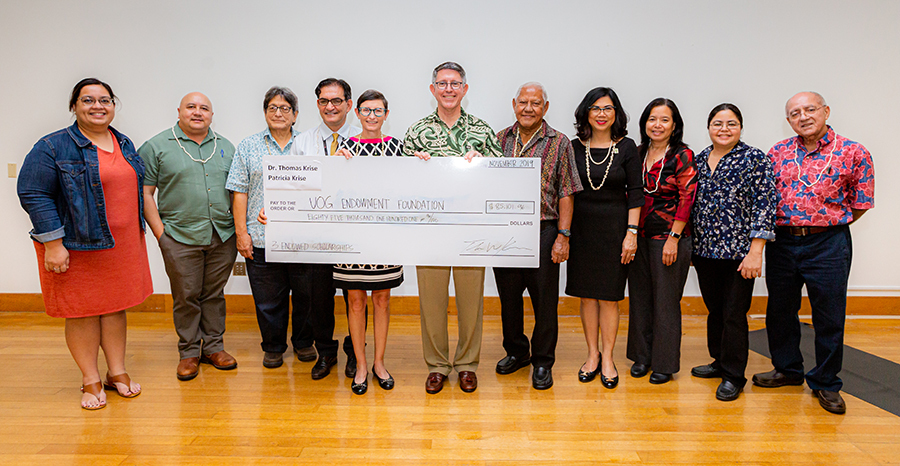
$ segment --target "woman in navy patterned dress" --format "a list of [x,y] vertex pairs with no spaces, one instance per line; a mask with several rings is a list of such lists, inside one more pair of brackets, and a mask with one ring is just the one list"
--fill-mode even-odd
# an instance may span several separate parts
[[763,248],[767,240],[774,239],[775,194],[772,162],[762,151],[740,141],[743,123],[741,111],[734,104],[724,103],[713,108],[708,117],[708,128],[712,145],[699,153],[695,159],[698,171],[696,197],[692,213],[693,247],[692,261],[697,272],[701,294],[709,313],[707,327],[708,351],[714,362],[691,369],[692,376],[704,378],[722,378],[715,397],[723,402],[737,399],[747,380],[744,375],[748,359],[748,326],[746,315],[750,307],[755,278],[761,276]]
[[[382,389],[391,390],[395,382],[384,366],[384,356],[388,330],[389,316],[390,289],[399,286],[403,281],[403,271],[401,265],[342,264],[335,264],[333,276],[335,287],[347,290],[349,306],[348,322],[358,369],[350,387],[354,393],[360,395],[367,391],[368,370],[365,353],[366,311],[367,291],[371,289],[374,311],[373,317],[375,346],[373,375]],[[402,141],[382,134],[381,129],[389,113],[387,100],[383,94],[374,90],[367,90],[357,98],[356,113],[361,123],[362,133],[348,139],[337,153],[349,159],[356,156],[402,156]]]

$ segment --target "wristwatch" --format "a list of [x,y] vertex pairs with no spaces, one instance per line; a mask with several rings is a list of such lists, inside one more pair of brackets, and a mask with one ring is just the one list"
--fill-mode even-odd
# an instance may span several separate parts
[[673,231],[670,231],[668,235],[676,239],[680,239],[682,235]]
[[627,232],[632,233],[636,235],[638,234],[638,225],[630,224],[628,225],[627,226]]
[[571,232],[570,229],[559,229],[558,232],[560,234],[567,238],[571,236]]

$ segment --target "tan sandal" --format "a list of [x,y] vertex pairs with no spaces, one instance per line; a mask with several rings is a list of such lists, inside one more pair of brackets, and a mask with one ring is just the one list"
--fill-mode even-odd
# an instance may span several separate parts
[[[111,376],[107,373],[105,382],[102,387],[106,390],[115,390],[118,395],[125,398],[134,398],[141,394],[141,390],[134,392],[131,391],[131,380],[127,373],[123,373],[115,376]],[[128,391],[124,394],[118,389],[117,384],[122,384],[126,386]]]
[[86,385],[82,385],[81,390],[82,393],[86,393],[95,397],[96,400],[101,403],[99,406],[93,407],[85,406],[83,400],[81,405],[82,409],[89,410],[97,410],[102,409],[106,407],[106,401],[100,401],[100,395],[103,391],[103,386],[100,381]]

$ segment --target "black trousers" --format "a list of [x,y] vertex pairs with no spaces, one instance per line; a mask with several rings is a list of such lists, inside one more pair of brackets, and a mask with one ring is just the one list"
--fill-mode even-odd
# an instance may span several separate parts
[[[258,322],[262,338],[262,348],[264,352],[284,353],[287,348],[286,336],[290,314],[288,301],[293,300],[293,310],[292,342],[296,348],[302,347],[293,337],[298,334],[298,321],[306,324],[310,328],[316,347],[320,354],[329,355],[337,355],[337,341],[333,340],[334,318],[334,304],[331,266],[323,266],[319,264],[307,264],[266,262],[264,248],[253,248],[253,259],[246,259],[247,273],[255,304]],[[324,293],[314,292],[331,285],[331,296],[324,300]],[[327,276],[322,272],[325,267],[329,268]]]
[[[333,284],[333,266],[329,264],[308,264],[315,269],[314,287],[311,292],[317,296],[315,302],[324,303],[311,309],[321,309],[321,312],[328,313],[330,309],[330,315],[318,320],[318,324],[324,327],[320,330],[333,335],[335,325],[333,300],[336,289]],[[294,334],[302,336],[300,340],[293,343],[296,348],[300,348],[313,345],[311,336],[316,333],[313,328],[313,322],[309,316],[314,310],[304,311],[306,319],[300,320],[294,319]],[[343,340],[342,346],[343,350],[348,357],[354,355],[351,337],[348,330],[348,334]],[[347,290],[342,290],[346,312],[349,322],[349,307]],[[364,313],[367,325],[367,304]],[[324,355],[333,355],[329,348]],[[323,351],[317,343],[317,351]],[[329,308],[328,304],[329,300],[332,304]],[[307,334],[311,337],[304,338]]]
[[849,225],[831,227],[827,231],[803,237],[794,236],[780,228],[776,229],[776,240],[766,246],[766,282],[769,295],[766,318],[768,341],[774,368],[783,373],[803,375],[804,363],[799,347],[801,338],[798,314],[801,303],[801,289],[806,286],[811,307],[813,327],[815,331],[815,366],[804,375],[810,389],[841,391],[842,381],[838,375],[842,368],[847,289],[852,259],[852,243]]
[[529,352],[529,341],[524,332],[524,302],[523,293],[527,289],[534,309],[535,323],[531,340],[532,363],[534,367],[552,368],[555,360],[555,352],[558,336],[559,265],[553,262],[551,257],[552,247],[558,235],[557,221],[542,221],[540,236],[540,256],[538,268],[493,268],[501,304],[501,315],[503,338],[503,346],[509,356],[526,356]]
[[680,304],[690,265],[692,244],[690,237],[682,237],[678,243],[676,261],[671,265],[667,266],[662,263],[662,251],[666,240],[662,240],[639,237],[636,257],[629,267],[628,285],[629,289],[629,324],[626,357],[634,362],[650,366],[654,372],[669,374],[677,373],[680,369],[681,321],[681,309]]
[[694,255],[692,261],[698,276],[699,286],[703,300],[709,312],[707,324],[707,343],[710,356],[714,359],[712,366],[722,370],[724,380],[728,380],[738,387],[742,387],[748,382],[744,375],[748,360],[749,343],[747,313],[750,307],[755,279],[745,279],[737,269],[742,260],[712,259]]

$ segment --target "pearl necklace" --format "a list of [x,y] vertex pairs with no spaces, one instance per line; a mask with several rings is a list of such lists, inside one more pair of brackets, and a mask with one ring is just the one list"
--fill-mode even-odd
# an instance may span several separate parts
[[[198,159],[193,157],[183,146],[180,142],[175,132],[175,125],[171,129],[171,130],[176,142],[186,155],[187,155],[194,161],[203,164],[207,163],[211,159],[215,153],[217,149],[217,136],[215,132],[213,132],[214,140],[214,147],[212,151],[208,157],[204,159]],[[202,155],[198,144],[198,154]]]
[[[656,181],[656,187],[652,191],[647,189],[644,185],[644,192],[648,194],[653,194],[659,190],[663,167],[661,163],[660,172]],[[646,163],[650,150],[649,146],[642,165],[642,174],[644,178],[649,178],[649,171],[647,171]],[[667,145],[664,152],[663,156],[652,164],[650,168],[652,171],[653,166],[655,166],[657,162],[664,161],[669,150],[669,145]]]
[[794,161],[798,166],[797,180],[808,188],[810,188],[819,182],[826,169],[830,168],[834,150],[836,149],[836,137],[831,143],[832,149],[827,158],[825,164],[819,172],[816,177],[815,181],[808,183],[801,178],[802,160],[800,162]]
[[[613,161],[614,155],[618,153],[618,149],[616,147],[617,142],[611,141],[605,157],[599,162],[594,161],[590,152],[590,139],[587,139],[585,145],[587,179],[591,188],[596,191],[602,188],[608,176],[609,171]],[[591,165],[602,165],[608,161],[603,178],[598,186],[594,186],[591,176]]]

